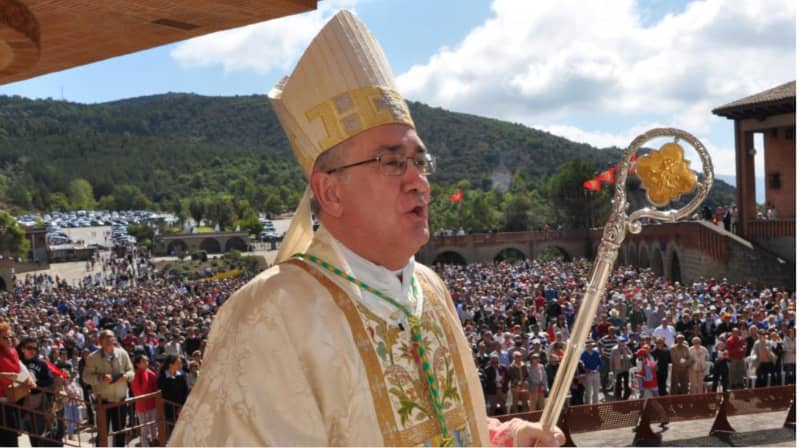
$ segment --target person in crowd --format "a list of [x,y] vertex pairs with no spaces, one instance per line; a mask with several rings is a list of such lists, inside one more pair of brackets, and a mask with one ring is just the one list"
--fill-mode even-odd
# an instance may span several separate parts
[[484,375],[486,379],[486,387],[485,391],[487,406],[487,415],[501,415],[505,413],[505,406],[509,388],[509,378],[507,368],[500,364],[498,355],[494,352],[490,358],[490,363],[484,370]]
[[727,392],[729,385],[729,360],[726,341],[720,340],[711,355],[711,361],[713,362],[712,373],[712,392],[718,392],[718,386],[721,385],[723,392]]
[[609,326],[604,336],[600,337],[598,344],[602,360],[602,365],[600,371],[600,378],[604,396],[609,396],[608,391],[612,388],[609,384],[609,374],[612,370],[610,361],[612,349],[618,344],[617,335],[617,327],[613,326]]
[[746,369],[745,364],[747,341],[745,337],[741,336],[740,331],[738,327],[732,327],[730,336],[726,338],[726,350],[728,354],[729,364],[729,389],[736,389],[743,388],[745,384]]
[[657,365],[657,383],[659,396],[664,396],[668,394],[667,387],[667,378],[669,375],[669,366],[671,362],[671,351],[666,347],[663,337],[656,338],[656,345],[651,354],[649,351],[647,355],[651,356]]
[[157,380],[157,385],[165,401],[164,409],[167,426],[167,433],[169,434],[177,421],[180,409],[185,403],[189,395],[189,389],[186,376],[183,369],[181,358],[175,354],[167,354],[160,370]]
[[82,389],[82,395],[86,403],[87,420],[90,425],[94,425],[94,395],[91,386],[84,381],[84,375],[86,363],[88,358],[91,353],[90,349],[87,346],[81,349],[81,357],[78,363],[77,372],[79,383]]
[[652,336],[656,338],[663,338],[666,348],[671,349],[675,342],[676,332],[673,326],[669,324],[668,318],[662,318],[659,326],[652,331]]
[[623,338],[618,338],[618,342],[611,351],[610,360],[611,370],[613,371],[615,379],[614,400],[627,400],[631,394],[630,380],[629,375],[630,370],[633,366],[633,354],[628,345]]
[[711,313],[712,313],[710,309],[705,311],[705,315],[702,320],[700,326],[702,344],[706,347],[709,352],[714,348],[716,340],[716,322]]
[[520,351],[515,351],[512,356],[514,360],[508,368],[509,384],[511,392],[511,412],[527,412],[529,396],[528,381],[529,372],[527,364],[523,360],[523,355]]
[[775,367],[777,357],[770,347],[770,343],[767,339],[767,331],[762,329],[758,331],[758,338],[754,343],[749,356],[753,359],[756,366],[756,382],[755,387],[767,387],[769,379]]
[[780,336],[776,326],[771,326],[766,330],[768,333],[768,344],[771,350],[775,355],[775,359],[772,371],[769,379],[770,385],[782,385],[782,378],[784,351],[783,340]]
[[702,339],[696,336],[692,338],[692,345],[689,349],[690,366],[689,371],[689,375],[690,393],[695,394],[704,393],[704,379],[706,375],[707,366],[710,361],[710,356],[707,349],[702,344]]
[[788,330],[784,337],[783,342],[784,356],[783,360],[784,380],[784,384],[795,384],[795,376],[796,362],[795,358],[796,354],[796,328],[792,325]]
[[106,422],[116,433],[114,437],[114,446],[121,446],[125,444],[126,434],[121,432],[124,428],[127,417],[127,406],[122,405],[128,394],[129,383],[134,377],[134,367],[127,352],[116,345],[116,338],[113,331],[107,329],[100,332],[100,348],[89,356],[84,371],[84,381],[91,386],[97,399],[106,405]]
[[[547,376],[547,389],[550,390],[551,389],[561,361],[561,357],[555,354],[549,354],[548,357],[548,363],[545,367],[545,371]],[[581,401],[583,397],[581,393]]]
[[603,362],[599,351],[595,348],[593,340],[588,340],[585,344],[585,349],[580,358],[586,371],[586,380],[585,384],[586,388],[584,400],[584,404],[594,404],[599,403],[599,394],[601,386],[600,375],[600,371]]
[[541,352],[533,352],[530,357],[530,361],[528,378],[529,406],[529,411],[537,411],[543,409],[545,397],[548,391],[548,385],[547,376],[544,365],[540,362]]
[[189,368],[187,374],[187,384],[190,390],[191,391],[199,376],[200,372],[200,368],[201,362],[196,360],[192,360],[188,362]]
[[[135,404],[135,410],[139,424],[142,425],[140,433],[140,446],[145,447],[152,446],[157,442],[158,432],[158,426],[156,422],[156,401],[153,396],[152,398],[138,399]],[[153,393],[159,391],[158,378],[157,374],[150,369],[149,358],[144,354],[137,354],[133,360],[135,371],[134,379],[131,383],[131,388],[134,398]]]
[[639,378],[640,384],[639,388],[640,392],[640,398],[654,398],[660,395],[660,388],[657,376],[657,369],[649,355],[647,348],[641,348],[635,352],[641,366],[640,370],[637,373]]
[[692,358],[690,357],[689,348],[685,341],[685,336],[679,332],[676,337],[674,346],[670,350],[670,361],[672,365],[670,391],[670,395],[689,394],[689,373],[692,366]]
[[27,369],[33,376],[37,385],[25,399],[24,406],[34,412],[26,413],[23,419],[23,427],[29,431],[31,446],[51,446],[52,442],[48,439],[60,438],[60,434],[56,434],[46,423],[44,412],[48,411],[53,399],[51,388],[55,381],[53,374],[44,359],[40,356],[38,340],[32,337],[24,337],[20,340],[18,351],[22,355],[20,359]]
[[65,378],[66,384],[65,391],[67,395],[64,406],[64,417],[66,425],[66,434],[70,439],[77,434],[80,426],[81,418],[80,408],[83,401],[84,401],[83,392],[77,377],[68,372],[68,377]]
[[634,329],[641,326],[646,324],[647,318],[645,312],[638,301],[635,301],[632,306],[629,312],[627,320],[631,327]]
[[17,432],[10,428],[19,428],[21,423],[18,418],[19,412],[11,406],[6,406],[9,404],[21,406],[25,397],[20,398],[9,396],[9,385],[15,384],[28,390],[34,389],[37,385],[34,378],[23,364],[14,345],[15,337],[11,327],[6,321],[0,319],[0,409],[1,417],[5,423],[4,427],[0,427],[0,446],[18,446]]

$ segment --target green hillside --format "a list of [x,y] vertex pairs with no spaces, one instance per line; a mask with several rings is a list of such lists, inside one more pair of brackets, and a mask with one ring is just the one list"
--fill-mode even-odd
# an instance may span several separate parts
[[[265,96],[210,97],[172,93],[99,104],[85,104],[0,96],[0,204],[15,211],[74,208],[78,205],[120,209],[150,207],[190,214],[190,202],[229,202],[240,218],[249,209],[276,213],[293,209],[305,183],[278,122]],[[409,104],[421,137],[439,160],[440,168],[432,179],[438,200],[459,186],[480,197],[487,196],[492,213],[499,215],[479,226],[506,227],[510,194],[524,193],[536,208],[546,206],[560,195],[552,190],[551,179],[566,163],[579,157],[589,164],[582,169],[599,170],[620,159],[619,149],[598,149],[517,124],[447,111],[418,103]],[[733,202],[733,188],[718,183],[712,204]],[[87,199],[85,190],[77,187],[84,178],[92,187]],[[569,195],[583,195],[579,189]]]

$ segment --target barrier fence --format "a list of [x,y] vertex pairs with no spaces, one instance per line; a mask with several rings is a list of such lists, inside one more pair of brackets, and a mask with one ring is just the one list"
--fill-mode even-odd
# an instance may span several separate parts
[[[650,445],[659,442],[659,437],[650,429],[650,424],[665,424],[683,421],[714,418],[709,434],[719,436],[735,432],[728,420],[729,416],[744,415],[788,410],[784,426],[793,428],[795,421],[795,385],[779,386],[690,395],[673,395],[646,399],[624,400],[590,405],[564,406],[558,424],[567,437],[566,446],[576,446],[570,434],[625,428],[636,428],[633,444],[638,445]],[[138,445],[143,447],[141,435],[152,434],[151,446],[165,446],[181,410],[181,405],[164,399],[160,391],[114,403],[96,402],[95,406],[96,426],[80,417],[76,418],[63,410],[70,399],[73,405],[93,406],[73,396],[67,400],[63,395],[43,392],[42,405],[35,408],[18,403],[0,403],[0,429],[26,435],[42,444],[64,446],[85,446],[93,443],[97,446],[120,446],[127,445],[139,438]],[[140,421],[135,411],[136,403],[143,400],[155,400],[155,418],[146,422]],[[539,421],[542,411],[500,415],[502,421],[517,417],[532,421]],[[72,437],[68,436],[67,429],[75,430]]]
[[[658,443],[661,438],[650,429],[650,424],[666,424],[683,421],[715,418],[709,433],[718,436],[735,431],[727,420],[728,416],[752,414],[767,412],[788,411],[784,427],[794,427],[795,419],[795,385],[788,385],[750,389],[731,390],[727,392],[683,395],[671,395],[654,398],[618,401],[589,405],[567,406],[563,407],[558,426],[564,431],[567,441],[565,446],[576,446],[570,434],[625,428],[636,428],[633,444],[638,445],[650,445]],[[540,411],[497,416],[500,420],[505,421],[516,417],[531,421],[538,421],[542,415]]]
[[[14,434],[27,435],[34,446],[126,446],[136,441],[139,446],[165,446],[180,413],[182,405],[164,399],[159,391],[113,403],[100,401],[92,404],[77,397],[65,397],[63,393],[54,393],[44,390],[33,406],[29,397],[16,402],[0,402],[0,429]],[[155,416],[148,421],[141,421],[136,411],[136,403],[144,400],[155,400]],[[95,422],[91,423],[78,411],[82,408],[87,409],[94,407]],[[67,413],[64,405],[69,402],[75,408]]]

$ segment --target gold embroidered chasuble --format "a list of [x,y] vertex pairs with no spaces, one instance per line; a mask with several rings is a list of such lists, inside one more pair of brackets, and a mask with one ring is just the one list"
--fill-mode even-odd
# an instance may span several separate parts
[[[404,330],[374,314],[359,299],[364,292],[356,286],[298,259],[269,268],[233,295],[219,310],[210,334],[201,374],[190,395],[169,442],[172,446],[333,445],[439,445],[441,433],[408,327]],[[447,425],[457,445],[490,445],[483,396],[470,351],[445,284],[428,268],[416,263],[415,274],[424,303],[421,318],[422,342],[435,372]],[[349,268],[335,249],[333,237],[321,226],[307,252],[348,272]]]

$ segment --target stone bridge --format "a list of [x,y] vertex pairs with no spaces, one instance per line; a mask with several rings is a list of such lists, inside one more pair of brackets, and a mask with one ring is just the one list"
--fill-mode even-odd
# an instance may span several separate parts
[[[702,277],[727,278],[731,281],[795,288],[795,261],[794,246],[779,253],[760,240],[755,244],[706,221],[690,221],[677,223],[645,225],[639,235],[628,234],[618,254],[617,262],[652,269],[656,274],[672,280],[687,283]],[[538,258],[546,251],[560,255],[566,259],[581,257],[594,258],[602,233],[602,229],[594,229],[588,232],[584,230],[537,232],[521,232],[442,237],[433,238],[417,253],[417,259],[427,264],[489,262],[507,259]],[[794,234],[793,222],[789,233]]]
[[463,264],[476,262],[497,261],[505,259],[537,259],[546,251],[555,251],[564,258],[569,259],[586,256],[587,231],[571,230],[569,231],[542,231],[510,232],[439,237],[432,238],[422,249],[416,258],[427,264],[435,264],[441,262]]
[[157,256],[187,254],[202,250],[208,253],[221,253],[233,250],[246,251],[252,245],[248,232],[215,232],[211,233],[172,234],[156,236],[153,248],[153,254]]

